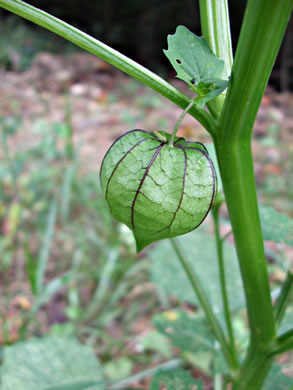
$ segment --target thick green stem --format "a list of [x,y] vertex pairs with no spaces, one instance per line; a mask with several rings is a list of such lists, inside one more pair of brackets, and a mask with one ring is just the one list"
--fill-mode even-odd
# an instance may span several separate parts
[[237,378],[235,386],[234,385],[233,390],[260,390],[269,371],[271,367],[273,360],[273,355],[269,352],[264,353],[257,350],[251,348],[248,353],[246,359],[242,365],[239,377]]
[[235,359],[227,342],[225,336],[221,327],[213,311],[199,280],[193,270],[188,261],[185,257],[175,239],[171,238],[170,240],[174,250],[182,266],[199,301],[205,314],[208,321],[217,339],[221,345],[223,354],[226,360],[226,361],[232,372],[236,371],[238,367],[238,363]]
[[273,359],[267,359],[267,351],[275,336],[275,327],[265,258],[257,205],[253,169],[253,165],[250,142],[237,142],[231,143],[228,139],[215,142],[226,200],[233,229],[236,247],[245,291],[251,338],[251,351],[241,371],[241,375],[235,389],[240,390],[259,390]]
[[[230,77],[233,61],[233,55],[232,51],[230,27],[228,5],[228,0],[200,0],[200,13],[202,33],[204,37],[215,54],[220,58],[224,60],[225,64],[224,70],[222,74],[223,79],[227,79]],[[214,100],[207,105],[214,116],[218,116],[221,112],[224,102],[226,93],[225,91]]]
[[214,224],[216,240],[217,254],[220,282],[222,298],[225,319],[230,346],[231,351],[233,354],[235,361],[238,361],[238,358],[236,349],[231,316],[229,308],[229,303],[227,289],[227,285],[225,273],[225,269],[223,249],[223,241],[220,236],[219,213],[220,205],[216,206],[212,209],[212,213]]
[[286,310],[286,308],[289,302],[290,294],[290,293],[292,289],[293,279],[293,275],[292,271],[288,271],[286,279],[283,284],[280,294],[274,306],[274,308],[276,327],[278,328],[282,320]]
[[181,114],[178,119],[173,130],[169,143],[170,146],[172,146],[174,142],[175,137],[180,126],[185,116],[193,105],[194,104],[194,100],[192,100]]
[[251,336],[254,342],[265,347],[271,342],[275,334],[274,321],[266,264],[257,204],[250,142],[234,142],[233,144],[228,140],[222,140],[215,143],[226,200],[233,229],[240,267],[244,285],[251,331]]
[[251,134],[257,111],[288,22],[293,4],[293,0],[284,0],[280,2],[273,0],[248,0],[246,11],[234,62],[231,81],[221,116],[217,134],[214,138],[216,149],[225,195],[231,221],[245,292],[251,337],[249,353],[235,389],[259,390],[272,361],[267,356],[275,337],[275,328],[274,317],[270,293],[266,261],[264,251],[257,201],[251,149]]
[[[39,9],[19,0],[0,0],[0,7],[10,11],[47,29],[61,36],[71,42],[106,61],[136,79],[144,83],[182,108],[185,109],[191,99],[186,95],[154,73],[110,47],[57,18]],[[204,109],[200,109],[194,105],[190,110],[190,114],[195,118],[212,134],[214,130],[215,124],[213,119]]]

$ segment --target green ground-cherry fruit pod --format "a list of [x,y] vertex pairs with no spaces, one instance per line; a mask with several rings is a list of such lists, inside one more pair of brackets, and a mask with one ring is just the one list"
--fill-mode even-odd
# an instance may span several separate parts
[[115,218],[129,227],[134,233],[138,252],[151,243],[158,240],[173,237],[187,233],[200,225],[210,210],[216,191],[216,176],[214,167],[206,149],[200,142],[188,142],[181,138],[176,137],[173,146],[167,145],[171,135],[162,131],[149,133],[143,130],[130,130],[114,142],[106,154],[102,163],[100,174],[101,186],[106,199],[112,213]]

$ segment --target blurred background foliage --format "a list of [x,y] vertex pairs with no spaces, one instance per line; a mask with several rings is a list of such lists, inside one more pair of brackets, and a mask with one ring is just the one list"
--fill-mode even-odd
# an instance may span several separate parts
[[[92,347],[101,362],[101,377],[116,381],[166,361],[175,366],[182,363],[173,356],[186,359],[192,368],[194,377],[201,377],[212,388],[209,337],[201,325],[197,331],[207,354],[191,354],[188,349],[190,337],[184,312],[197,314],[194,321],[201,321],[201,313],[167,241],[156,243],[137,256],[131,232],[112,218],[101,194],[99,183],[99,166],[106,150],[115,139],[131,128],[171,130],[182,110],[164,98],[95,57],[84,52],[51,33],[17,17],[0,10],[0,306],[0,372],[2,347],[8,351],[3,383],[13,383],[17,372],[20,383],[30,383],[19,369],[20,365],[26,368],[26,350],[17,350],[20,345],[36,348],[35,361],[38,368],[43,352],[31,337],[54,337],[47,345],[49,351],[56,345],[55,337],[76,336],[80,342]],[[291,20],[271,80],[272,88],[268,88],[259,111],[253,135],[256,180],[260,201],[266,208],[262,209],[263,230],[274,298],[293,261],[292,239],[293,163],[293,93],[279,93],[293,88],[293,25]],[[199,13],[196,0],[147,1],[133,0],[84,2],[80,0],[30,0],[33,4],[67,21],[156,71],[182,89],[161,50],[167,46],[167,35],[174,33],[177,25],[181,23],[200,35]],[[178,239],[187,251],[220,317],[221,311],[218,295],[215,249],[211,243],[213,228],[209,217],[200,230]],[[224,206],[221,215],[221,233],[227,238],[225,248],[235,328],[241,352],[245,348],[247,340],[246,321],[243,309],[243,299],[228,215]],[[186,116],[180,130],[180,136],[205,143],[210,142],[209,136],[193,118]],[[245,4],[244,0],[229,0],[234,47],[237,41]],[[173,344],[184,352],[173,348],[168,340],[176,335],[165,331],[174,317],[182,319],[181,329],[187,328]],[[292,361],[289,353],[282,360],[292,374]],[[134,377],[131,383],[147,388],[148,382]],[[292,324],[293,302],[292,296],[288,323]],[[32,383],[38,370],[32,370]],[[4,385],[3,390],[18,389]],[[63,349],[73,348],[71,342]],[[272,207],[284,214],[276,213]]]
[[[201,35],[198,3],[193,0],[170,0],[166,1],[152,0],[145,1],[139,0],[123,0],[118,2],[113,0],[103,0],[92,2],[85,2],[81,0],[65,0],[61,2],[54,0],[32,0],[28,2],[68,22],[99,39],[148,67],[163,74],[171,68],[162,53],[162,49],[166,47],[166,36],[175,32],[176,26],[181,24],[186,26],[197,34]],[[18,53],[22,57],[18,64],[22,68],[29,65],[31,57],[41,49],[53,51],[68,50],[71,46],[57,39],[47,32],[41,31],[29,23],[21,21],[16,18],[12,18],[4,11],[0,15],[1,25],[0,30],[2,38],[5,32],[5,41],[0,40],[0,62],[10,67]],[[291,21],[270,81],[277,90],[293,89],[292,71],[293,65],[293,22]],[[235,49],[246,2],[245,0],[229,0],[233,46]],[[9,49],[4,47],[10,45]]]

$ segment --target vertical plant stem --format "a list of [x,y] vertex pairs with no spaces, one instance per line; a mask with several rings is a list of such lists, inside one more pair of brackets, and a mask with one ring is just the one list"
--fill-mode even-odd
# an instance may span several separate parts
[[36,284],[37,294],[41,294],[44,287],[45,275],[47,268],[48,263],[54,234],[56,223],[58,208],[58,204],[56,199],[52,199],[51,203],[47,217],[46,228],[44,233],[42,247],[39,253],[37,262],[36,275]]
[[[202,33],[214,53],[220,58],[224,60],[225,66],[222,75],[223,79],[227,79],[230,77],[233,61],[233,55],[231,41],[231,37],[229,17],[228,4],[228,0],[200,0],[200,14]],[[218,116],[222,109],[224,102],[226,93],[224,92],[208,105],[210,110],[213,114]]]
[[233,145],[216,143],[217,152],[225,194],[232,226],[245,292],[251,337],[249,351],[241,370],[241,374],[237,380],[235,390],[259,390],[273,361],[266,356],[275,335],[275,326],[267,272],[267,268],[258,216],[258,212],[255,193],[255,187],[250,144],[241,143]]
[[264,250],[257,201],[251,149],[251,133],[256,114],[286,27],[292,6],[293,0],[285,0],[280,3],[273,0],[249,0],[248,3],[235,59],[231,83],[222,113],[215,143],[225,194],[234,234],[239,261],[245,288],[252,339],[258,345],[264,347],[270,344],[275,334],[274,320],[268,280],[267,267]]
[[276,325],[277,329],[280,324],[282,320],[285,313],[285,311],[289,301],[290,293],[292,289],[293,279],[293,275],[292,271],[288,271],[286,279],[284,282],[280,292],[280,294],[275,304],[274,309]]
[[267,357],[276,334],[272,304],[270,294],[269,283],[257,202],[251,145],[251,133],[258,108],[285,31],[293,4],[293,0],[284,0],[280,2],[273,0],[248,0],[246,11],[234,62],[232,73],[232,79],[221,115],[217,134],[214,140],[227,204],[234,234],[235,241],[245,292],[251,337],[248,355],[244,363],[236,385],[237,390],[256,390],[260,388],[273,359]]
[[231,351],[233,354],[235,361],[238,361],[238,358],[236,349],[231,316],[229,308],[229,303],[227,289],[227,282],[225,274],[225,269],[223,249],[223,241],[220,235],[219,216],[219,212],[220,206],[216,205],[212,210],[212,213],[214,224],[215,233],[216,239],[217,255],[219,271],[220,282],[222,298],[225,319],[230,346]]
[[238,366],[237,361],[235,361],[233,354],[232,354],[222,329],[213,311],[199,280],[193,270],[188,261],[185,257],[179,246],[174,238],[171,238],[170,240],[174,250],[181,264],[200,303],[210,325],[217,339],[221,345],[223,354],[226,360],[226,361],[232,372],[236,371]]
[[269,352],[263,353],[251,346],[248,352],[246,359],[243,364],[241,368],[240,374],[232,390],[261,390],[266,377],[271,367],[273,360],[273,355]]

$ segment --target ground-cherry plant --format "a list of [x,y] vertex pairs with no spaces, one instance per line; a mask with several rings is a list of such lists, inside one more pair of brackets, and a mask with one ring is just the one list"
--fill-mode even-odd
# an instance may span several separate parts
[[[285,313],[293,278],[290,272],[273,304],[271,295],[256,193],[251,146],[251,136],[255,118],[287,25],[293,6],[293,0],[248,0],[240,36],[233,61],[227,0],[199,0],[203,37],[198,37],[182,25],[177,27],[175,34],[168,36],[168,49],[164,51],[177,73],[177,77],[186,82],[194,95],[192,99],[155,74],[108,46],[64,22],[19,0],[0,0],[0,6],[52,31],[104,60],[157,91],[184,110],[170,133],[159,129],[131,130],[116,140],[105,156],[100,173],[101,187],[114,217],[129,227],[134,233],[138,252],[154,241],[168,238],[205,314],[205,319],[190,318],[183,312],[168,312],[154,320],[158,328],[166,329],[169,323],[173,323],[173,333],[168,335],[175,345],[189,351],[196,347],[196,333],[209,334],[221,348],[214,348],[213,371],[215,378],[215,389],[254,390],[264,388],[277,390],[291,388],[293,384],[272,366],[275,358],[280,354],[293,348],[293,327],[280,333],[279,328]],[[221,318],[215,313],[202,285],[200,275],[196,274],[175,237],[193,230],[203,221],[211,208],[214,222],[223,310]],[[223,241],[219,229],[219,211],[224,201],[226,202],[233,231],[245,296],[248,322],[250,334],[245,351],[240,351],[233,326],[226,281]],[[149,389],[201,389],[202,384],[191,376],[188,372],[178,368],[158,372],[152,379]],[[188,142],[176,134],[182,120],[187,113],[199,121],[212,137],[217,158],[213,162],[205,146],[198,142]],[[179,337],[183,328],[190,330],[188,343]],[[75,385],[76,389],[90,388],[90,384],[81,386]],[[269,374],[272,381],[265,381]],[[184,326],[176,326],[181,320]]]

